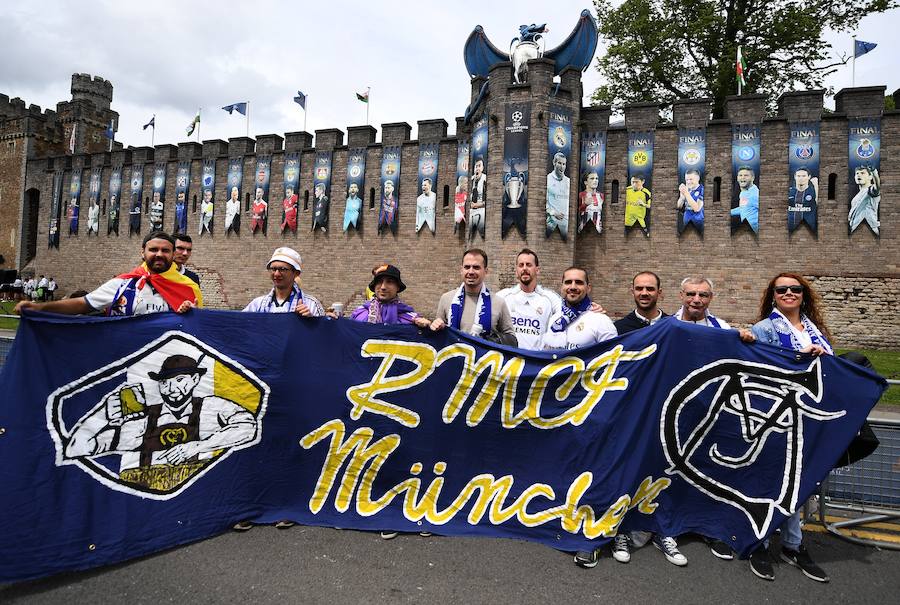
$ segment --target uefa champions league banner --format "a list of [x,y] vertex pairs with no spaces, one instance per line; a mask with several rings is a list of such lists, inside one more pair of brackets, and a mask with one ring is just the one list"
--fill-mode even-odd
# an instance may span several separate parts
[[848,220],[848,234],[852,234],[862,223],[866,223],[876,236],[880,236],[880,215],[879,210],[881,199],[880,153],[881,123],[880,118],[852,118],[848,120],[849,144],[848,166],[849,170],[850,194]]
[[365,173],[367,152],[366,148],[348,149],[346,182],[347,198],[345,204],[345,208],[343,224],[343,231],[347,231],[352,226],[355,230],[359,231],[362,225],[361,221],[362,215],[363,200],[365,196]]
[[550,237],[557,228],[564,242],[567,238],[569,215],[569,199],[571,188],[569,163],[572,147],[572,120],[571,113],[564,108],[551,105],[549,111],[548,140],[548,173],[546,179],[546,238]]
[[216,160],[212,158],[203,160],[201,176],[201,193],[200,214],[198,230],[198,236],[203,234],[212,235],[213,220],[215,205],[214,199],[215,193],[215,168]]
[[88,236],[92,233],[97,237],[99,233],[100,200],[102,183],[102,167],[94,167],[91,171],[89,186],[89,204],[87,232]]
[[469,185],[469,231],[470,237],[477,230],[483,239],[485,235],[486,204],[487,200],[487,168],[488,138],[489,134],[488,125],[488,114],[486,113],[474,122],[471,146],[471,153]]
[[229,160],[229,166],[227,175],[226,200],[226,215],[225,219],[226,231],[226,236],[230,233],[239,234],[240,230],[241,203],[241,196],[243,172],[243,158],[239,157],[234,157]]
[[296,152],[284,154],[283,181],[283,193],[282,212],[280,232],[284,233],[287,231],[295,233],[297,229],[299,179],[300,173],[300,154]]
[[121,209],[122,173],[122,165],[118,164],[112,168],[109,184],[109,201],[107,219],[107,236],[114,231],[117,237],[119,234],[119,225]]
[[586,225],[593,225],[598,234],[602,232],[602,216],[605,196],[604,192],[605,174],[606,147],[607,135],[606,130],[597,132],[582,132],[580,164],[580,181],[578,215],[578,233],[582,232]]
[[383,147],[380,179],[380,202],[378,220],[378,234],[388,229],[395,235],[397,231],[399,207],[399,188],[402,148],[398,146]]
[[271,168],[271,156],[259,156],[257,159],[254,182],[254,195],[250,209],[251,214],[250,225],[251,233],[256,234],[259,230],[265,235],[267,232],[269,195]]
[[704,207],[704,192],[706,144],[706,129],[679,129],[678,134],[679,141],[678,154],[678,170],[679,186],[676,206],[677,210],[677,230],[680,236],[690,225],[702,235],[704,231],[705,216]]
[[313,201],[312,232],[318,228],[325,232],[328,226],[332,175],[332,151],[316,153],[314,166],[313,181],[314,197]]
[[639,228],[646,238],[650,238],[650,228],[652,193],[653,152],[655,135],[654,131],[629,131],[628,140],[628,177],[629,183],[626,189],[625,200],[625,228],[626,234],[632,229]]
[[501,233],[504,238],[513,225],[524,238],[527,234],[528,193],[527,188],[529,177],[529,144],[531,107],[530,103],[507,104],[505,114],[503,172],[503,189]]
[[799,509],[843,453],[887,385],[883,379],[861,367],[831,356],[812,358],[766,345],[741,343],[735,333],[668,320],[593,347],[552,354],[498,347],[452,330],[424,334],[409,326],[383,326],[289,316],[196,310],[184,315],[165,313],[121,319],[26,314],[0,377],[6,403],[0,407],[2,488],[0,526],[0,583],[114,563],[219,534],[241,519],[266,524],[282,519],[329,527],[528,539],[568,552],[600,547],[620,531],[643,530],[671,536],[692,532],[723,540],[745,555]]
[[758,234],[760,157],[760,126],[756,124],[745,125],[736,123],[732,128],[732,170],[733,180],[732,184],[731,219],[731,234],[737,232],[743,225],[747,225],[753,232]]
[[466,208],[468,200],[469,190],[469,169],[470,147],[469,141],[461,140],[458,144],[456,168],[456,186],[454,192],[454,233],[457,233],[460,227],[466,223]]
[[165,212],[166,190],[167,162],[155,163],[154,168],[152,186],[152,196],[148,216],[150,231],[163,230]]
[[183,161],[178,163],[176,174],[176,185],[175,192],[176,196],[175,207],[175,217],[173,227],[175,234],[187,233],[187,222],[191,161]]
[[81,191],[82,169],[78,168],[72,170],[70,177],[67,213],[67,217],[69,228],[69,235],[78,235],[80,207]]
[[789,181],[787,222],[789,234],[805,222],[813,233],[817,235],[817,203],[819,195],[820,151],[820,122],[800,122],[788,124],[790,129],[788,154],[789,166]]
[[426,224],[432,232],[435,233],[435,217],[437,181],[439,154],[439,143],[428,143],[419,145],[417,184],[416,217],[416,230],[417,234]]
[[140,234],[141,226],[142,201],[143,187],[143,164],[133,164],[131,171],[131,200],[129,210],[129,235],[136,234]]
[[61,212],[62,200],[63,176],[63,171],[58,170],[54,172],[52,184],[50,217],[48,228],[48,249],[52,247],[59,249]]

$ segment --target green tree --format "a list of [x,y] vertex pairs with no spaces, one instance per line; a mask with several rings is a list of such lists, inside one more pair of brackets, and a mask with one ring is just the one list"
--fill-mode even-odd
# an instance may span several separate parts
[[595,0],[601,41],[606,43],[607,51],[598,61],[598,69],[607,82],[595,91],[592,98],[597,103],[615,105],[653,100],[665,103],[676,99],[708,96],[714,100],[713,111],[715,117],[723,117],[725,97],[738,93],[735,73],[736,51],[740,44],[747,67],[745,93],[764,93],[774,100],[785,91],[820,87],[825,77],[850,60],[848,55],[837,56],[823,37],[824,30],[852,31],[863,16],[897,7],[897,0],[627,0],[615,9],[609,0]]

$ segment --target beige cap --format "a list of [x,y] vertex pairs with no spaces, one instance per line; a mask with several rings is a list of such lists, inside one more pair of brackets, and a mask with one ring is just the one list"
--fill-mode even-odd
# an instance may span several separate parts
[[289,247],[279,247],[274,251],[272,256],[266,267],[268,268],[271,263],[275,261],[280,261],[289,264],[297,271],[301,271],[302,261],[300,254],[295,250]]

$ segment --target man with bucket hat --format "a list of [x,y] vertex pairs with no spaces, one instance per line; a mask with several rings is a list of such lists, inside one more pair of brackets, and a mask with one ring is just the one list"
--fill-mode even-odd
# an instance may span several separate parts
[[394,265],[384,264],[373,269],[373,277],[369,285],[374,294],[373,298],[364,303],[352,312],[351,319],[355,321],[382,324],[413,324],[421,328],[429,327],[431,322],[414,311],[412,307],[401,301],[397,296],[407,288],[401,279],[400,270]]
[[300,254],[295,250],[289,247],[279,247],[274,252],[266,266],[274,288],[268,293],[252,300],[242,311],[249,312],[276,313],[293,312],[304,317],[316,317],[325,315],[324,309],[317,299],[304,293],[295,282],[295,278],[301,274],[302,262]]

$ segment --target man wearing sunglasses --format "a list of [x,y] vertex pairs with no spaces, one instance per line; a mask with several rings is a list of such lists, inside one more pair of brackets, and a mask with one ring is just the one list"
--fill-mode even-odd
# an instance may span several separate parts
[[303,317],[316,317],[325,315],[324,309],[317,299],[302,292],[299,286],[295,282],[295,278],[301,274],[302,260],[300,254],[290,247],[279,247],[274,252],[267,266],[273,289],[268,293],[252,300],[242,311],[249,312],[276,313],[293,312]]

